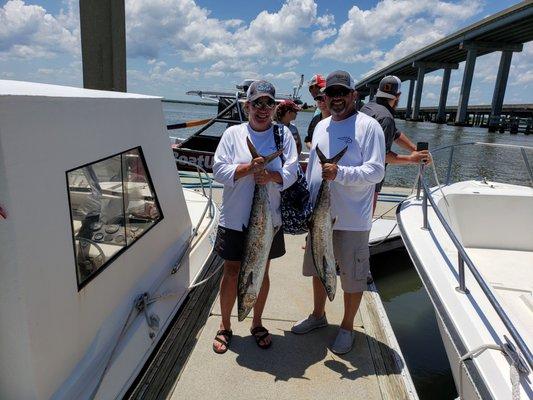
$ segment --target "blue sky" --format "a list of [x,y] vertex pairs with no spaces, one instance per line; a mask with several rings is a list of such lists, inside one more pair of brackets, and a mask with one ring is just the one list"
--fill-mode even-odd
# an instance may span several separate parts
[[[347,69],[357,80],[422,47],[459,29],[513,5],[514,1],[464,0],[407,0],[357,1],[287,0],[263,1],[238,0],[225,2],[217,0],[126,0],[128,91],[158,95],[175,99],[194,99],[184,94],[188,90],[213,90],[232,89],[245,78],[264,78],[273,82],[280,93],[289,93],[303,72],[306,81],[316,72],[326,74],[336,69]],[[82,86],[78,1],[0,0],[0,79],[13,79],[78,86]],[[514,54],[504,103],[533,103],[533,42],[525,44],[523,52]],[[499,53],[493,53],[477,59],[470,104],[490,104],[499,61]],[[442,71],[426,74],[422,105],[433,105],[438,103]],[[448,104],[457,104],[463,64],[452,73]],[[303,101],[312,101],[305,89]]]

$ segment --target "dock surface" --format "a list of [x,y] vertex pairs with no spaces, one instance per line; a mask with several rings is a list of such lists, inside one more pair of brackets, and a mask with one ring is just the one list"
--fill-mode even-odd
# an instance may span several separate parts
[[[232,313],[232,327],[234,334],[229,350],[221,356],[212,351],[212,342],[221,320],[218,295],[215,291],[220,274],[194,291],[169,333],[151,364],[127,399],[170,399],[174,400],[195,399],[269,399],[284,400],[325,398],[330,399],[418,399],[415,389],[375,286],[371,284],[365,293],[354,324],[356,335],[352,351],[342,356],[335,355],[328,349],[336,336],[343,313],[343,296],[339,285],[335,301],[327,303],[326,310],[329,326],[298,337],[289,331],[295,322],[306,317],[312,310],[311,278],[303,277],[301,273],[305,235],[296,236],[285,235],[286,253],[284,257],[272,261],[270,269],[271,288],[263,316],[263,324],[272,334],[273,346],[265,351],[258,347],[250,333],[251,316],[238,323],[236,305]],[[378,203],[375,216],[395,206],[393,202]],[[221,190],[214,190],[214,200],[220,202]],[[386,193],[404,194],[405,190],[390,190]],[[386,217],[394,215],[392,210]]]
[[263,324],[272,334],[273,346],[265,351],[258,347],[250,333],[251,316],[238,323],[236,305],[232,313],[232,328],[234,335],[228,351],[222,355],[215,354],[212,349],[212,342],[220,322],[219,302],[217,298],[205,325],[197,337],[197,342],[174,387],[169,398],[173,400],[192,399],[305,399],[309,398],[342,399],[418,399],[415,390],[378,295],[372,285],[365,294],[355,321],[356,337],[352,351],[345,355],[337,356],[328,349],[335,338],[342,318],[343,306],[342,291],[338,287],[336,299],[326,305],[326,313],[330,325],[304,335],[295,335],[290,332],[291,326],[297,321],[306,317],[312,310],[311,278],[301,276],[301,265],[303,254],[304,235],[298,236],[285,235],[287,255],[272,261],[270,269],[271,288],[263,316]]

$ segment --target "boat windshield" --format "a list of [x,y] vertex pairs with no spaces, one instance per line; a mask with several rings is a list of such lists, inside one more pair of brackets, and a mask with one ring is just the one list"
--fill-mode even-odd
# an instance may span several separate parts
[[78,285],[80,289],[106,267],[141,236],[163,218],[142,153],[142,149],[138,147],[93,163],[79,167],[67,172],[69,200]]

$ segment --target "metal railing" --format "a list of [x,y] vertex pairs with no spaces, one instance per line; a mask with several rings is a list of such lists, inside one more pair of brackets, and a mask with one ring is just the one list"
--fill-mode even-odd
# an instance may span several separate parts
[[[204,196],[208,201],[197,224],[193,230],[192,235],[193,237],[197,235],[200,227],[208,211],[209,213],[209,218],[213,219],[214,215],[214,209],[213,211],[214,204],[212,199],[213,189],[212,180],[207,171],[203,168],[197,164],[175,158],[176,162],[194,167],[196,168],[198,175],[198,179],[200,183],[200,187]],[[206,179],[205,180],[207,182],[208,194],[206,193],[206,189],[204,185],[204,179],[202,176],[202,173]]]
[[[424,166],[420,166],[418,178],[418,189],[416,199],[420,200],[420,190],[422,193],[423,229],[430,230],[428,218],[428,202],[430,203],[435,214],[453,243],[458,253],[458,263],[459,275],[458,280],[459,286],[455,289],[462,294],[470,294],[465,282],[465,263],[476,280],[478,284],[514,340],[521,353],[518,357],[521,363],[522,370],[528,373],[533,369],[533,357],[529,348],[511,321],[486,282],[466,252],[463,246],[451,228],[432,197],[431,191],[423,177]],[[449,182],[451,165],[453,160],[453,151],[455,147],[469,145],[485,145],[489,146],[518,148],[520,149],[533,184],[533,175],[525,153],[525,148],[532,150],[532,147],[497,144],[488,144],[477,142],[470,142],[456,145],[447,146],[436,149],[433,153],[449,148],[451,149],[448,168],[446,186]],[[530,370],[526,367],[526,361],[529,366]]]

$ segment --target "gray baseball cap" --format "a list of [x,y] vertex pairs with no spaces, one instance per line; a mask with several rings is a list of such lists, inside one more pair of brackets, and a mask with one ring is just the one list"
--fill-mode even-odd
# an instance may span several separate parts
[[262,80],[258,80],[260,81],[255,81],[251,83],[247,91],[247,101],[253,101],[261,97],[266,96],[275,101],[275,89],[273,85],[269,82]]
[[349,89],[354,90],[355,88],[355,83],[349,72],[338,70],[329,74],[326,79],[326,84],[325,89],[326,91],[329,87],[336,86],[342,86]]
[[391,99],[395,99],[397,95],[401,93],[400,88],[401,90],[401,81],[398,77],[390,75],[391,76],[386,76],[380,81],[378,90],[377,91],[375,97],[379,97]]

